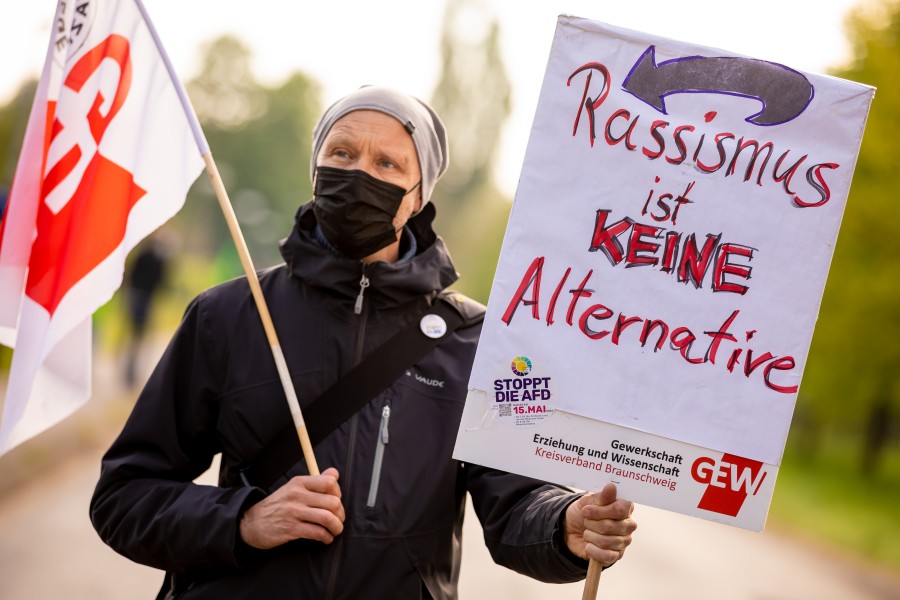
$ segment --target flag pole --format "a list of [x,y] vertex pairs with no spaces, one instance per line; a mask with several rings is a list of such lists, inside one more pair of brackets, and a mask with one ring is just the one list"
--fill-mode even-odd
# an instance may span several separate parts
[[183,108],[201,155],[205,163],[207,172],[245,272],[277,369],[309,473],[316,476],[320,473],[313,451],[312,446],[299,403],[282,350],[245,241],[226,190],[192,105],[174,69],[155,28],[141,0],[133,0],[141,14],[166,68]]
[[309,473],[318,476],[319,471],[300,406],[281,347],[244,238],[215,162],[210,152],[205,152],[203,157],[210,180],[236,247],[242,264],[268,340],[298,436]]

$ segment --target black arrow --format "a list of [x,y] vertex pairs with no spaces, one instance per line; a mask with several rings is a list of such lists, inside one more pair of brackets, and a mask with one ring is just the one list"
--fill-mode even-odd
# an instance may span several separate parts
[[657,64],[655,56],[655,46],[651,45],[637,61],[623,83],[623,89],[666,115],[665,96],[678,93],[712,93],[741,96],[758,99],[763,105],[762,110],[746,119],[750,123],[762,126],[777,125],[792,120],[802,113],[812,100],[814,93],[814,87],[803,74],[779,64],[755,59],[734,57],[711,57],[693,56],[674,59]]

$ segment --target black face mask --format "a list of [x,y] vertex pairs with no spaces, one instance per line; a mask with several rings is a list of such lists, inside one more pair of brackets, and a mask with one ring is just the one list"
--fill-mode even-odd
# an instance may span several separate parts
[[313,210],[325,238],[341,253],[353,259],[359,260],[376,252],[397,241],[393,220],[405,196],[414,190],[418,184],[408,191],[398,186],[378,179],[360,170],[349,170],[327,167],[317,167]]

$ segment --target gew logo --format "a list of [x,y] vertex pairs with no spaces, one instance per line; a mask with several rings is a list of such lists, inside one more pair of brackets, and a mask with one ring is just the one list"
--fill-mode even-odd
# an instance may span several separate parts
[[763,463],[734,455],[724,454],[720,461],[707,457],[701,457],[694,461],[691,470],[692,478],[699,483],[707,484],[707,488],[699,503],[697,508],[736,517],[748,495],[756,495],[766,477],[766,472],[762,469]]
[[60,92],[60,104],[69,108],[57,114],[56,102],[47,104],[48,118],[52,118],[44,156],[47,163],[36,220],[37,233],[33,243],[26,293],[52,315],[68,291],[111,254],[124,239],[131,209],[147,192],[134,182],[132,173],[101,153],[106,133],[128,98],[133,74],[129,40],[114,33],[82,56],[67,74]]

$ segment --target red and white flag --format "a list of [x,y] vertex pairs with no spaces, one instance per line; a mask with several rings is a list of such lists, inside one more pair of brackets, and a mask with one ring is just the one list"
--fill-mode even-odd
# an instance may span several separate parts
[[65,418],[85,403],[91,394],[91,314],[109,300],[121,284],[127,252],[181,209],[188,189],[204,167],[201,155],[209,151],[193,112],[139,0],[94,0],[82,2],[59,1],[44,68],[32,108],[4,219],[0,225],[0,343],[15,347],[0,425],[0,455]]

